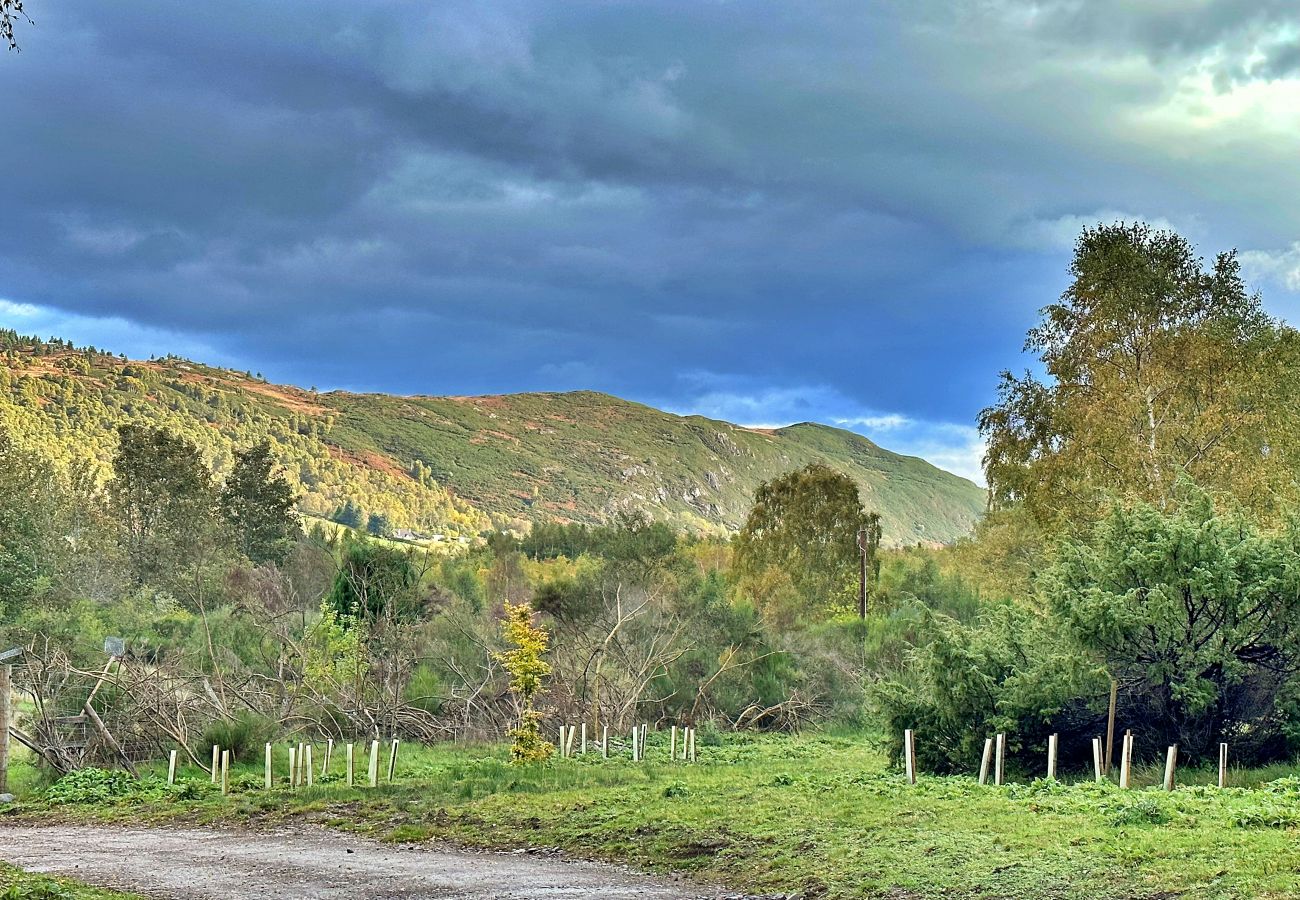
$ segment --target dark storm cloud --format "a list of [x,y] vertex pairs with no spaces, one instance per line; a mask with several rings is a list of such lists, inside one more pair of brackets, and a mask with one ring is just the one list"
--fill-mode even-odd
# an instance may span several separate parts
[[[0,296],[77,330],[109,316],[302,383],[431,392],[590,387],[722,414],[843,420],[889,441],[882,422],[967,424],[989,395],[997,368],[1012,364],[1031,311],[1058,293],[1071,235],[1096,218],[1136,216],[1172,223],[1206,244],[1252,247],[1255,272],[1287,286],[1300,213],[1275,201],[1295,194],[1297,17],[1290,3],[965,2],[861,3],[484,3],[370,2],[181,4],[37,4],[22,54],[0,60],[6,105],[0,164],[9,175],[0,216]],[[949,444],[975,454],[965,432]]]

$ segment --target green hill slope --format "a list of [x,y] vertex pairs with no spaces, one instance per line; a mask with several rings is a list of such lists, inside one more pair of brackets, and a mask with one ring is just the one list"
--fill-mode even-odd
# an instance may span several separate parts
[[887,542],[949,541],[969,531],[985,506],[982,488],[918,459],[894,454],[854,433],[809,423],[763,432],[697,416],[682,417],[595,392],[521,394],[481,397],[407,397],[339,392],[321,393],[270,384],[253,376],[175,358],[141,362],[0,333],[0,420],[23,442],[68,465],[81,460],[102,468],[112,456],[115,424],[137,420],[165,426],[199,444],[220,474],[230,466],[235,448],[263,438],[271,440],[308,513],[328,517],[346,501],[387,516],[394,527],[455,537],[496,525],[522,529],[538,519],[602,522],[621,510],[638,509],[682,527],[712,531],[736,529],[743,520],[756,486],[763,480],[819,459],[857,479],[867,506],[881,513]]

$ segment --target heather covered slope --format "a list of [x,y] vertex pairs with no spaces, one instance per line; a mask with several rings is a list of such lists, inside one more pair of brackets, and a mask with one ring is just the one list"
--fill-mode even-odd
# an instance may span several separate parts
[[817,459],[842,470],[860,482],[866,506],[881,512],[887,542],[949,541],[967,533],[984,507],[984,491],[975,485],[916,458],[894,454],[851,432],[810,423],[762,432],[696,416],[683,417],[595,392],[517,394],[481,397],[416,397],[312,391],[270,384],[258,377],[176,358],[141,362],[0,333],[0,417],[22,440],[67,463],[82,459],[102,467],[112,455],[116,423],[141,420],[172,428],[202,447],[220,473],[229,465],[234,448],[268,437],[302,497],[305,512],[328,516],[349,499],[367,513],[382,512],[394,527],[451,536],[472,534],[491,524],[522,528],[539,519],[602,522],[620,510],[639,509],[675,525],[698,530],[732,530],[741,523],[759,482]]

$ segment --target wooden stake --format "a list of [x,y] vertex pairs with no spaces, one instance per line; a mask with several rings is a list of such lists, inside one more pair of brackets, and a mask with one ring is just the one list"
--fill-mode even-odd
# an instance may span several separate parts
[[387,775],[387,779],[390,783],[394,781],[397,761],[398,757],[399,739],[393,738],[391,745],[390,757]]
[[995,785],[999,786],[1003,785],[1005,772],[1005,750],[1006,744],[1005,733],[998,733],[996,736],[995,749],[995,764],[994,781]]
[[690,730],[689,739],[689,748],[690,760],[693,764],[697,761],[696,756],[696,730],[693,726]]
[[914,733],[912,729],[906,729],[904,735],[904,747],[906,776],[909,784],[916,784],[915,752]]
[[213,745],[212,750],[212,764],[210,780],[212,784],[217,784],[219,779],[220,753],[220,749],[219,745]]
[[297,761],[296,757],[297,751],[295,747],[291,746],[288,751],[289,785],[291,789],[297,787],[297,769],[296,765]]
[[1117,703],[1117,681],[1112,677],[1110,690],[1105,753],[1105,774],[1108,776],[1112,768],[1113,760],[1113,743]]
[[609,729],[607,725],[603,726],[602,737],[602,758],[608,759],[608,743]]
[[987,782],[992,755],[994,742],[993,738],[986,738],[983,749],[979,771],[978,783],[984,786]]
[[315,771],[313,755],[313,745],[307,744],[305,750],[305,760],[303,765],[305,776],[306,787],[314,786]]
[[173,786],[176,782],[176,778],[178,761],[178,751],[174,749],[170,751],[168,769],[168,784]]
[[1227,787],[1228,757],[1228,743],[1220,743],[1219,748],[1219,763],[1218,786],[1220,789]]
[[1123,789],[1128,789],[1130,785],[1131,767],[1131,760],[1133,748],[1133,736],[1131,732],[1127,732],[1123,737],[1120,768],[1120,781],[1119,786]]
[[346,775],[346,782],[348,787],[353,787],[355,782],[355,748],[353,743],[347,743],[345,749]]
[[1105,778],[1104,769],[1104,760],[1103,739],[1100,737],[1095,737],[1092,741],[1093,758],[1095,778],[1096,782],[1100,783]]
[[670,745],[670,760],[676,760],[677,752],[677,726],[673,725],[671,728]]
[[559,736],[557,746],[561,758],[566,758],[567,755],[565,747],[567,734],[567,725],[563,724],[559,727]]
[[266,790],[271,790],[274,784],[273,767],[273,745],[267,742],[264,753],[265,785]]
[[1048,745],[1047,778],[1052,780],[1056,780],[1058,747],[1058,734],[1049,735]]
[[0,793],[8,793],[8,777],[10,753],[10,729],[13,724],[12,701],[12,667],[8,665],[0,665]]
[[221,754],[221,785],[223,795],[228,795],[230,788],[230,750],[223,750]]
[[1175,773],[1178,751],[1177,745],[1172,745],[1167,749],[1167,754],[1164,779],[1164,790],[1169,791],[1174,790],[1175,784]]
[[378,786],[379,771],[378,767],[379,761],[379,752],[380,742],[374,739],[371,744],[369,766],[369,781],[372,788]]
[[581,730],[580,745],[580,754],[585,756],[587,752],[587,725],[585,722],[580,725]]
[[300,787],[305,785],[304,771],[306,752],[306,745],[302,742],[297,743],[297,768],[295,772],[296,785]]

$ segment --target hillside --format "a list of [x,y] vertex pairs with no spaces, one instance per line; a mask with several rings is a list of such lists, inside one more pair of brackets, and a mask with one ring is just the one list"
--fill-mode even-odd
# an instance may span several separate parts
[[0,332],[0,419],[19,440],[68,465],[83,461],[102,468],[112,456],[117,423],[138,420],[170,428],[200,445],[219,474],[229,468],[234,448],[268,437],[301,495],[304,513],[329,517],[349,500],[366,512],[383,513],[394,527],[450,537],[473,534],[492,525],[522,529],[538,519],[602,522],[621,510],[639,509],[683,528],[714,531],[735,529],[743,520],[756,486],[763,480],[819,459],[853,476],[861,485],[864,505],[881,513],[887,542],[949,541],[967,532],[984,509],[984,490],[920,459],[895,454],[854,433],[811,423],[763,432],[697,416],[682,417],[595,392],[539,393],[478,397],[416,397],[312,391],[270,384],[255,376],[175,358],[139,362]]

